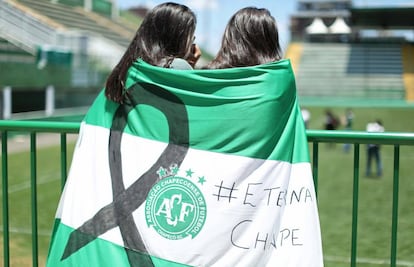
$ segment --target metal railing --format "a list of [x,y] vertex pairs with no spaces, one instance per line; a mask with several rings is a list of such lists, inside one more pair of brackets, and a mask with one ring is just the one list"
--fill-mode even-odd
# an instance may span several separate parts
[[[360,145],[372,143],[394,146],[393,177],[392,217],[391,242],[391,250],[389,266],[393,267],[397,266],[397,240],[398,218],[400,146],[414,146],[414,133],[373,133],[349,131],[333,131],[307,130],[308,141],[312,147],[312,164],[314,180],[316,191],[318,187],[319,151],[319,143],[349,143],[354,145],[354,152],[353,192],[352,215],[352,230],[351,245],[350,266],[353,267],[357,266],[357,241],[359,181],[359,171]],[[3,262],[5,267],[10,266],[9,221],[8,181],[8,132],[19,132],[30,133],[31,199],[32,233],[32,266],[38,267],[38,251],[37,198],[36,183],[37,185],[37,159],[36,155],[37,147],[36,139],[38,133],[53,133],[60,136],[61,187],[63,188],[67,174],[67,134],[75,134],[79,132],[80,123],[65,122],[27,121],[0,121],[1,142],[2,189],[3,227]]]
[[360,154],[359,145],[365,144],[394,145],[393,178],[392,209],[391,243],[390,266],[393,267],[397,266],[397,241],[398,219],[399,182],[400,148],[400,146],[414,146],[414,133],[373,133],[349,131],[323,131],[307,130],[308,140],[312,145],[313,174],[316,192],[318,191],[319,143],[349,143],[354,145],[354,153],[353,189],[352,212],[352,224],[351,253],[350,266],[353,267],[357,266],[357,243],[358,209],[359,186]]
[[8,183],[8,136],[9,132],[13,132],[30,133],[30,172],[31,182],[30,186],[31,190],[31,208],[32,230],[32,266],[35,267],[39,266],[38,243],[37,199],[37,192],[36,188],[37,182],[37,147],[36,138],[38,133],[51,133],[60,134],[60,151],[61,173],[62,184],[61,189],[63,188],[67,174],[67,134],[72,133],[78,133],[80,127],[79,123],[59,122],[16,121],[0,121],[1,141],[2,190],[3,231],[3,259],[4,267],[9,267],[10,263],[9,212]]

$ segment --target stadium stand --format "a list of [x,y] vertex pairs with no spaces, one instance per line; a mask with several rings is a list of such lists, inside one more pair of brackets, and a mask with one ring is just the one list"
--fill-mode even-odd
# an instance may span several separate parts
[[114,20],[110,20],[107,18],[94,13],[85,11],[83,8],[70,6],[52,2],[45,0],[17,0],[17,2],[22,4],[26,7],[31,9],[39,14],[48,18],[62,25],[68,29],[75,29],[82,30],[101,35],[103,37],[118,43],[124,47],[128,46],[129,42],[132,37],[133,32]]
[[[414,9],[400,8],[393,8],[391,13],[387,8],[354,8],[350,0],[325,1],[319,0],[298,0],[298,13],[291,15],[291,42],[284,57],[291,59],[295,72],[299,97],[304,101],[308,99],[339,99],[377,101],[389,100],[396,101],[414,101],[413,62],[414,52],[414,44],[403,37],[395,37],[387,34],[385,30],[413,28]],[[367,29],[378,31],[378,36],[365,37],[362,32]]]
[[11,43],[7,40],[3,38],[0,37],[0,62],[11,62],[33,64],[35,63],[36,57],[34,56],[30,53]]
[[[46,88],[55,90],[54,99],[57,108],[62,108],[89,105],[97,93],[101,90],[108,73],[118,61],[128,45],[136,30],[137,24],[126,23],[119,15],[118,10],[112,7],[112,2],[105,0],[92,0],[90,9],[83,5],[88,1],[75,0],[0,0],[0,68],[4,70],[0,76],[0,89],[4,89],[0,99],[11,99],[13,104],[6,104],[0,101],[0,109],[5,106],[12,107],[11,111],[0,110],[0,114],[6,114],[36,109],[40,106],[34,102],[45,103]],[[11,97],[4,95],[12,90]],[[29,97],[32,101],[28,102]]]
[[352,98],[356,97],[363,98],[403,99],[405,93],[402,75],[401,45],[395,44],[391,45],[355,44],[333,43],[305,43],[303,46],[303,52],[298,69],[297,77],[298,91],[301,96],[323,96]]
[[[139,21],[132,25],[123,20],[119,12],[113,5],[114,1],[102,0],[0,0],[0,67],[8,71],[0,74],[0,89],[5,88],[20,91],[12,94],[22,99],[13,99],[13,102],[24,102],[24,92],[37,91],[44,91],[52,85],[56,91],[56,107],[71,107],[81,105],[88,105],[101,88],[108,73],[117,62],[134,34]],[[414,8],[370,9],[353,8],[351,0],[298,0],[298,12],[291,16],[291,42],[284,57],[291,59],[296,76],[300,100],[310,98],[334,98],[353,99],[414,101],[414,44],[402,38],[390,38],[383,36],[368,40],[360,37],[359,33],[366,28],[379,30],[388,29],[414,29]],[[131,14],[128,20],[135,16]]]

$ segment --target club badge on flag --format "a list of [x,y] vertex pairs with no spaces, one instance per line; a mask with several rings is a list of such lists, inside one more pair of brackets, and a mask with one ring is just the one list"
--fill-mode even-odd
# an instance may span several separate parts
[[306,133],[297,100],[294,75],[289,60],[249,67],[217,70],[193,70],[185,71],[155,67],[139,60],[129,70],[127,79],[128,99],[121,105],[107,100],[102,92],[96,99],[82,122],[67,181],[59,204],[47,262],[47,267],[70,266],[129,266],[133,267],[162,266],[168,267],[193,266],[236,267],[249,266],[318,267],[323,266],[322,248],[316,197],[313,182]]

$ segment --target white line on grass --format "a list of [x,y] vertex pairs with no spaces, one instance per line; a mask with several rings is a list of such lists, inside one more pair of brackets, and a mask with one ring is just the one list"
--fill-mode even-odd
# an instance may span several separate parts
[[[32,229],[30,228],[19,228],[11,227],[10,229],[9,227],[9,232],[12,233],[27,235],[32,235]],[[51,229],[50,231],[44,230],[38,230],[38,235],[43,236],[51,236]],[[0,226],[1,227],[0,232],[3,233],[3,225]]]
[[[31,185],[31,183],[32,182],[28,181],[26,182],[25,182],[9,186],[8,191],[9,194],[15,193],[25,190],[30,189]],[[52,176],[41,179],[37,181],[37,185],[48,184],[46,183],[54,182],[58,180],[60,180],[60,178],[56,178],[53,174],[53,178]],[[0,197],[2,194],[2,192],[0,192]]]

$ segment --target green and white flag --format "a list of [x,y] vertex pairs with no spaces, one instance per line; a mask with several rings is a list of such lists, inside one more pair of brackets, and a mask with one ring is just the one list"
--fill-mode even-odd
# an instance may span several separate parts
[[177,70],[155,67],[139,60],[130,68],[127,79],[128,99],[123,106],[107,100],[103,93],[98,96],[82,123],[67,182],[59,204],[47,262],[48,267],[71,266],[82,267],[163,266],[167,267],[190,266],[236,267],[243,266],[323,267],[322,248],[316,197],[313,182],[306,133],[297,100],[294,75],[289,60],[251,67],[214,70]]

